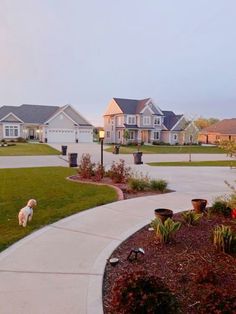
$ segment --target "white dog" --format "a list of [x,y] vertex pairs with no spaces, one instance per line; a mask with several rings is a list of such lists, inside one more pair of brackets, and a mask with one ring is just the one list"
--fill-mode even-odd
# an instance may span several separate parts
[[33,216],[33,209],[37,204],[36,200],[34,199],[30,199],[25,207],[21,209],[18,215],[19,223],[19,225],[23,225],[21,226],[26,227],[28,221],[31,221]]

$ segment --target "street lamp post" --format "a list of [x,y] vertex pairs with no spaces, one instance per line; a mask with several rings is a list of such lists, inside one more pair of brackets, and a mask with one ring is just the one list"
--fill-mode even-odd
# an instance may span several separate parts
[[101,166],[103,169],[103,142],[105,134],[106,133],[102,130],[100,130],[99,133],[99,137],[101,144]]

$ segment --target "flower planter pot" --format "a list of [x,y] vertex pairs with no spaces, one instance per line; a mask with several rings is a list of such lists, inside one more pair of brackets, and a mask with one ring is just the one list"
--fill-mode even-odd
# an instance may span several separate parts
[[155,209],[154,211],[156,218],[160,219],[162,222],[163,224],[164,222],[167,218],[172,218],[173,214],[173,211],[169,209],[161,208],[157,208],[159,209]]
[[203,199],[192,199],[192,202],[191,200],[194,210],[198,213],[202,213],[205,209],[207,204],[207,200]]

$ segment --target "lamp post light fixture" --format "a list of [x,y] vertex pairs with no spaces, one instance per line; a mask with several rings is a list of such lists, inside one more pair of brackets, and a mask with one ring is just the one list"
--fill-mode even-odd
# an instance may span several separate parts
[[103,143],[105,135],[105,132],[102,130],[100,130],[99,133],[99,139],[101,143],[101,166],[103,169]]

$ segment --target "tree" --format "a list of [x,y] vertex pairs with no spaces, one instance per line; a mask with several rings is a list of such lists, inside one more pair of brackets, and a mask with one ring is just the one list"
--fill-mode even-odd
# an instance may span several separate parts
[[123,137],[123,139],[124,137],[126,144],[128,140],[130,135],[129,132],[130,131],[126,129],[127,130],[124,130]]
[[207,127],[213,124],[214,124],[220,120],[216,118],[211,118],[207,119],[202,117],[200,117],[194,121],[196,126],[197,126],[199,130],[203,130],[202,129]]

